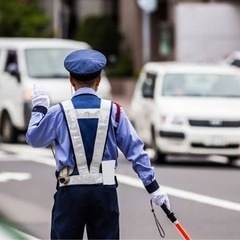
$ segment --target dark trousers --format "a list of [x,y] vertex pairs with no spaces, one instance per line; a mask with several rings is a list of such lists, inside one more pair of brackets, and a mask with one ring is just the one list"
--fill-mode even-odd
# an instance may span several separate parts
[[115,185],[108,186],[100,185],[76,185],[60,187],[54,196],[54,205],[52,211],[51,239],[82,239],[83,237],[85,225],[86,228],[88,239],[119,239],[119,211],[116,187]]

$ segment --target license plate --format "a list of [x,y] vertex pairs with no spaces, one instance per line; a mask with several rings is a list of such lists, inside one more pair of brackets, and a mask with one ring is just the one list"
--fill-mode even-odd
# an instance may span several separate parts
[[206,138],[203,143],[206,146],[226,146],[227,144],[225,139],[221,136],[210,136]]

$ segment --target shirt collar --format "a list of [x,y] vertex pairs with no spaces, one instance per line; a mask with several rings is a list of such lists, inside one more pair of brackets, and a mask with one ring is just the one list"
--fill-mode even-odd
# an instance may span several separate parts
[[96,95],[96,91],[93,89],[89,87],[82,87],[84,88],[79,88],[74,94],[74,96],[82,94],[91,94]]

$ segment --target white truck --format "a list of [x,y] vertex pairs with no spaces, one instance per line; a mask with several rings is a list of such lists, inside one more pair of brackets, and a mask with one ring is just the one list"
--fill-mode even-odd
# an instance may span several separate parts
[[[68,73],[63,65],[64,59],[71,51],[90,48],[88,44],[84,42],[75,41],[71,40],[43,38],[0,38],[0,133],[2,141],[8,143],[17,142],[19,133],[23,133],[26,131],[32,109],[31,98],[31,91],[34,84],[44,86],[49,94],[51,105],[56,104],[64,100],[71,98],[73,92],[68,79]],[[111,87],[108,80],[104,74],[98,93],[102,97],[107,98],[111,98]]]

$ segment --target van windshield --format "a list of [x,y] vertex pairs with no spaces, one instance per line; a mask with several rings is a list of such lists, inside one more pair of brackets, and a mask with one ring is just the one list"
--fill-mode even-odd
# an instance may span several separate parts
[[185,96],[193,97],[197,96],[202,97],[240,97],[240,77],[232,75],[208,74],[166,74],[163,81],[162,94],[164,96],[174,96],[178,97]]
[[51,48],[45,48],[47,49],[40,48],[38,49],[27,49],[26,52],[26,60],[28,75],[33,78],[67,78],[69,74],[68,73],[63,64],[65,58],[68,54],[76,49]]

